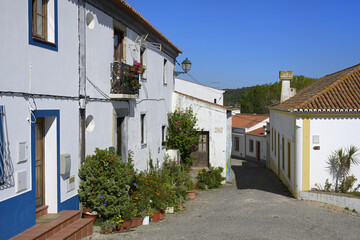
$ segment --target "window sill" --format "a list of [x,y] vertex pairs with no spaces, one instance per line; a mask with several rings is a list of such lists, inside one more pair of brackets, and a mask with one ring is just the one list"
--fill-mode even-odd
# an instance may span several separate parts
[[34,36],[31,38],[35,41],[40,42],[44,44],[55,46],[56,46],[56,43],[49,42],[43,39],[39,38],[35,36]]
[[57,43],[49,42],[43,39],[39,38],[35,36],[31,36],[29,39],[29,44],[40,47],[55,51],[58,51],[58,48]]

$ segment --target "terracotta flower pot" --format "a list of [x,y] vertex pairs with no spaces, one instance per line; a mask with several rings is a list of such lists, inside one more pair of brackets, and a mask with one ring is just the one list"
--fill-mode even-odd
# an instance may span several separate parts
[[96,214],[88,213],[90,212],[86,212],[83,214],[83,218],[91,218],[94,224],[96,220],[98,216],[97,212]]
[[132,220],[131,218],[131,223],[130,227],[136,227],[141,225],[142,223],[142,218],[133,218]]
[[161,212],[156,212],[149,218],[151,218],[153,222],[158,222],[159,221],[160,213]]
[[130,66],[130,71],[134,72],[137,71],[137,66]]
[[122,231],[129,230],[131,225],[131,220],[125,220],[120,227],[120,231]]
[[162,210],[158,213],[160,213],[159,216],[159,220],[163,220],[165,217],[165,212],[166,211]]
[[191,190],[193,191],[187,191],[188,197],[190,199],[195,199],[196,194],[196,190]]
[[179,204],[178,206],[180,211],[184,210],[183,209],[183,204]]

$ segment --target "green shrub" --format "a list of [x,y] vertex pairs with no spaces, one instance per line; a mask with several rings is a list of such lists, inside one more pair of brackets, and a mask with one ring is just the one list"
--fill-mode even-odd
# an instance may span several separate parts
[[166,142],[167,140],[167,147],[170,148],[179,149],[182,163],[188,166],[193,163],[193,158],[191,155],[192,152],[196,151],[197,146],[200,136],[200,129],[196,127],[197,119],[191,108],[183,110],[179,108],[173,112],[168,114],[168,124]]
[[85,162],[79,170],[80,185],[78,190],[79,198],[85,208],[90,208],[90,210],[95,211],[99,213],[99,218],[103,220],[108,220],[120,214],[123,214],[126,210],[132,204],[128,192],[129,187],[131,184],[133,177],[130,170],[125,162],[121,161],[120,157],[116,153],[114,149],[109,149],[101,150],[97,148],[94,155],[87,156]]
[[354,184],[357,180],[354,175],[350,175],[352,176],[348,176],[343,179],[342,179],[341,183],[339,187],[340,192],[342,193],[346,193],[350,190],[351,190]]
[[201,189],[206,189],[206,185],[208,189],[218,188],[222,187],[222,186],[221,182],[225,180],[224,176],[223,178],[222,176],[223,168],[221,167],[217,167],[215,168],[210,166],[208,171],[207,171],[204,169],[203,169],[199,172],[197,177],[198,181],[198,187]]

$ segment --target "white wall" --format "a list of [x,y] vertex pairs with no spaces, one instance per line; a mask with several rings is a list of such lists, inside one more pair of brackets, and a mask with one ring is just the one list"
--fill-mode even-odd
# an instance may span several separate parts
[[[230,151],[226,150],[229,143],[231,147],[231,136],[228,132],[228,127],[227,110],[224,108],[203,102],[199,101],[195,99],[184,96],[180,94],[174,93],[173,98],[173,110],[179,107],[183,109],[190,107],[192,108],[198,120],[197,126],[204,131],[209,131],[209,161],[212,166],[216,167],[220,166],[224,168],[223,176],[226,176],[226,162],[230,155]],[[230,129],[231,127],[231,121],[230,123]]]
[[[260,142],[260,160],[266,161],[267,142],[266,137],[267,136],[259,136],[247,134],[246,137],[246,156],[248,157],[255,158],[257,161],[257,142]],[[250,150],[250,141],[252,140],[254,145],[252,153]]]
[[[58,1],[58,52],[29,44],[28,13],[28,3],[18,2],[7,0],[0,2],[0,20],[4,23],[1,30],[6,33],[0,38],[0,70],[2,74],[1,91],[8,91],[76,97],[78,93],[78,7],[70,1]],[[9,152],[15,175],[20,171],[27,171],[26,183],[27,187],[25,191],[16,193],[14,187],[1,190],[0,201],[7,199],[31,190],[31,126],[28,120],[31,116],[29,105],[34,109],[41,110],[55,109],[60,111],[60,153],[70,153],[72,160],[71,175],[75,176],[76,186],[78,181],[77,176],[79,150],[78,145],[78,100],[42,98],[28,98],[17,95],[7,96],[3,94],[0,98],[0,105],[5,105]],[[46,176],[46,201],[53,202],[50,192],[57,190],[57,179],[50,177],[47,171]],[[17,144],[22,141],[27,141],[27,162],[17,163]],[[66,191],[66,180],[60,178],[61,202],[77,194],[77,189],[70,192]],[[55,161],[54,152],[57,148],[54,141],[49,141],[50,146],[46,150],[46,161],[51,159]],[[55,134],[56,119],[51,126],[50,121],[46,120],[50,130],[47,137],[54,139]],[[44,162],[47,169],[56,162]],[[57,211],[53,203],[49,211]]]
[[[277,175],[279,167],[284,180],[289,187],[290,185],[293,190],[294,186],[294,155],[295,133],[295,119],[293,116],[280,113],[274,111],[270,111],[270,142],[269,146],[270,150],[270,166]],[[290,178],[287,176],[289,175],[288,168],[288,161],[287,157],[288,155],[287,142],[290,141],[290,152],[291,156],[290,163]],[[284,138],[284,144],[285,142],[284,151],[284,157],[282,151],[282,138]],[[280,153],[278,150],[279,145],[278,142],[278,133],[280,137]],[[273,143],[273,132],[275,135],[275,143]],[[280,155],[280,168],[278,164],[279,159]],[[283,166],[283,156],[285,165]],[[299,174],[297,171],[297,177]]]
[[[232,156],[238,157],[241,158],[245,158],[245,135],[243,134],[236,133],[232,133],[232,138],[233,136],[232,143]],[[239,151],[236,151],[236,137],[240,138],[239,139]]]
[[[86,139],[86,154],[93,154],[95,147],[104,148],[116,145],[116,118],[115,109],[128,109],[128,114],[125,120],[126,129],[125,133],[127,138],[126,145],[127,150],[134,152],[134,160],[135,168],[142,170],[147,169],[147,163],[151,155],[155,164],[157,159],[161,165],[166,148],[161,145],[161,129],[163,125],[167,125],[167,114],[171,109],[171,98],[174,85],[173,81],[174,59],[170,56],[161,51],[147,48],[145,54],[145,64],[147,67],[145,77],[140,80],[141,86],[138,98],[128,101],[115,101],[108,102],[92,101],[87,103],[86,109],[87,115],[93,115],[95,120],[95,127],[92,133],[87,132]],[[87,29],[86,43],[87,60],[87,77],[103,92],[110,96],[110,65],[113,60],[113,21],[112,17],[88,4],[87,8],[94,16],[96,21],[94,29]],[[125,26],[125,49],[126,63],[132,66],[133,60],[140,61],[140,47],[135,41],[139,35],[132,26]],[[140,118],[141,114],[146,114],[145,128],[146,144],[141,144],[141,137]],[[94,87],[87,83],[87,93],[92,97],[104,98],[95,89]],[[164,58],[167,59],[166,75],[167,77],[167,84],[163,84],[163,66]]]
[[[323,117],[312,117],[310,120],[310,188],[316,188],[315,184],[320,184],[324,187],[325,180],[329,178],[329,182],[333,182],[332,176],[329,174],[327,161],[332,152],[341,148],[346,148],[353,145],[360,149],[360,137],[355,130],[360,129],[360,117],[331,117],[327,118]],[[354,165],[351,169],[350,175],[353,173],[358,180],[354,185],[355,188],[360,182],[360,165]],[[313,139],[314,135],[319,137],[319,144],[314,144]],[[314,150],[313,146],[319,146],[321,150]]]
[[216,99],[216,104],[223,105],[223,93],[226,91],[218,89],[199,84],[184,80],[183,79],[175,78],[175,91],[181,92],[188,95],[210,102],[214,103],[214,99]]

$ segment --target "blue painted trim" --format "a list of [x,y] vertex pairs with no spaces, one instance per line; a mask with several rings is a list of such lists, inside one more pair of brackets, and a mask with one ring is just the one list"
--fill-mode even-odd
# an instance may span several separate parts
[[32,1],[34,0],[28,0],[28,30],[29,40],[29,44],[40,47],[55,51],[58,51],[58,9],[57,0],[54,0],[54,18],[55,24],[54,22],[55,27],[54,32],[55,30],[55,45],[39,40],[33,38],[32,25],[33,25],[32,20]]
[[15,236],[20,233],[30,228],[36,224],[35,211],[35,191],[33,190],[4,201],[0,203],[0,213],[1,211],[0,220],[0,239],[8,239]]
[[65,210],[79,210],[79,200],[78,195],[75,196],[65,201],[60,204],[58,212]]

